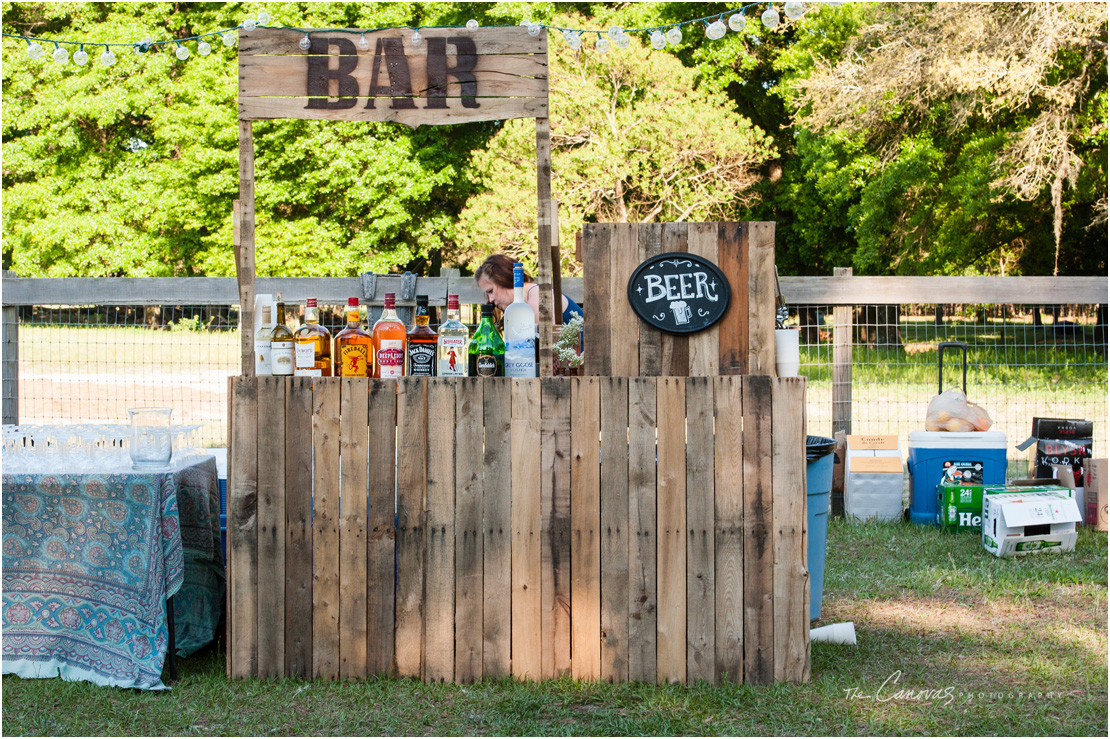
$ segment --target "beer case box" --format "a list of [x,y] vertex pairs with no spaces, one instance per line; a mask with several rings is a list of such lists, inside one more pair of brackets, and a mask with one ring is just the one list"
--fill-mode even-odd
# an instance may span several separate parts
[[1088,459],[1084,465],[1084,484],[1087,508],[1085,514],[1087,525],[1094,526],[1100,531],[1108,531],[1108,476],[1107,459]]
[[1069,490],[1055,486],[1044,486],[1043,488],[1031,487],[1008,488],[984,487],[982,515],[983,519],[982,542],[985,549],[998,557],[1022,556],[1039,552],[1066,552],[1074,550],[1077,537],[1076,524],[1080,519],[1078,508]]
[[982,508],[983,486],[944,482],[937,486],[939,521],[942,531],[969,531],[982,532]]

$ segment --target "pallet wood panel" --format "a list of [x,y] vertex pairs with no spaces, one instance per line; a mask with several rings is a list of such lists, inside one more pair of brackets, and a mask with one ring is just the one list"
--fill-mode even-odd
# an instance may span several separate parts
[[545,679],[569,674],[570,662],[570,486],[571,464],[570,436],[571,416],[571,380],[566,378],[545,378],[541,383],[541,513],[546,523],[541,540],[541,674]]
[[687,432],[686,465],[686,610],[687,640],[686,677],[688,684],[703,680],[711,684],[716,684],[715,625],[715,593],[714,456],[714,389],[710,377],[691,377],[686,379],[686,410]]
[[[638,372],[633,373],[642,376],[658,376],[662,374],[662,334],[636,319],[635,325],[638,334],[639,356],[639,365]],[[662,252],[662,229],[641,227],[636,230],[637,236],[637,265]]]
[[339,585],[340,671],[341,678],[360,678],[367,676],[367,540],[366,536],[368,479],[368,380],[364,378],[342,378],[340,404],[340,471]]
[[742,391],[743,416],[744,548],[744,682],[756,684],[769,684],[774,678],[773,543],[773,509],[771,465],[772,459],[771,436],[772,409],[771,378],[751,375],[745,378]]
[[729,307],[719,324],[719,372],[723,375],[740,375],[747,374],[748,357],[746,352],[749,314],[747,307],[749,302],[747,255],[747,224],[721,223],[719,227],[717,246],[717,263],[725,274],[737,276],[733,287],[733,297]]
[[776,471],[773,478],[773,495],[775,502],[773,514],[774,584],[774,677],[776,681],[803,682],[807,662],[809,621],[807,549],[806,475],[804,415],[789,412],[792,405],[804,400],[804,381],[800,378],[781,378],[775,381],[772,423],[775,431],[772,441],[773,466]]
[[571,443],[571,632],[572,676],[576,679],[598,679],[601,674],[601,575],[599,438],[600,434],[600,384],[597,378],[572,378],[572,402],[573,433]]
[[427,443],[426,480],[427,502],[425,603],[426,607],[425,648],[426,656],[425,679],[431,681],[453,681],[455,673],[454,659],[455,619],[455,510],[456,386],[454,380],[435,378],[427,382]]
[[512,509],[511,441],[512,411],[511,381],[502,377],[483,381],[485,434],[483,503],[486,532],[484,555],[483,673],[485,677],[501,677],[511,675],[512,567]]
[[540,494],[540,383],[537,378],[512,382],[512,422],[511,439],[512,495],[512,593],[512,675],[519,679],[540,679],[542,670],[541,643],[541,558],[540,547],[541,525]]
[[628,678],[628,604],[629,568],[628,544],[629,494],[628,377],[608,377],[601,379],[600,418],[601,424],[600,481],[601,637],[601,679],[611,682],[625,682]]
[[[609,249],[610,271],[612,288],[609,293],[609,328],[611,337],[623,337],[621,341],[611,341],[606,348],[610,356],[609,374],[616,376],[635,376],[639,368],[638,345],[630,339],[637,335],[640,320],[632,310],[627,297],[626,286],[629,278],[638,264],[639,249],[636,224],[620,223],[612,226],[612,238]],[[589,311],[585,309],[585,315],[589,317]]]
[[340,656],[339,602],[340,598],[340,544],[339,535],[340,491],[339,478],[334,472],[340,468],[340,384],[315,377],[313,384],[313,504],[312,521],[313,543],[313,676],[333,680],[339,676]]
[[[689,371],[691,376],[706,377],[719,375],[720,329],[720,321],[705,330],[689,336]],[[688,251],[713,263],[719,265],[720,261],[718,253],[719,223],[691,223],[688,228]]]
[[714,472],[715,566],[715,631],[716,677],[736,683],[743,683],[744,586],[742,430],[743,426],[742,381],[740,377],[714,377],[715,403],[715,468]]
[[753,375],[771,375],[775,373],[775,350],[774,339],[775,317],[775,267],[774,250],[775,224],[771,222],[750,223],[749,230],[748,257],[746,263],[748,270],[748,364],[747,373]]
[[397,424],[398,430],[396,555],[397,559],[395,624],[395,661],[398,675],[404,677],[424,677],[425,555],[427,427],[426,383],[417,379],[407,378],[397,381]]
[[369,675],[394,675],[395,615],[395,538],[396,426],[397,416],[396,380],[369,379],[368,384],[368,426],[371,430],[368,447],[367,590],[367,671]]
[[[685,335],[675,335],[665,333],[661,335],[661,361],[660,376],[687,376],[689,372],[689,337]],[[662,225],[661,252],[689,251],[688,241],[689,223],[667,223]],[[587,286],[591,280],[590,273],[585,272]]]
[[659,682],[686,682],[686,575],[686,415],[685,382],[684,378],[664,377],[657,382],[658,438],[657,497],[657,591],[658,605],[657,628],[657,677]]
[[656,570],[656,412],[657,405],[656,382],[654,378],[629,378],[629,405],[628,412],[629,430],[628,481],[629,519],[628,523],[629,539],[628,557],[629,567],[629,612],[628,643],[629,679],[645,682],[656,682],[656,633],[657,629]]
[[[272,625],[285,623],[285,525],[286,507],[285,464],[262,463],[258,467],[258,532],[257,536],[258,586],[258,673],[264,677],[281,677],[285,671],[285,635],[283,629],[275,629]],[[258,429],[285,429],[285,383],[283,379],[272,377],[258,377]],[[259,435],[259,460],[267,459],[273,450],[273,434]]]
[[483,593],[483,509],[481,472],[483,465],[483,384],[479,378],[468,378],[459,381],[456,387],[455,480],[455,495],[457,514],[455,557],[455,682],[463,684],[479,681],[482,677]]
[[[610,279],[610,261],[608,243],[609,231],[596,224],[585,224],[582,234],[583,265],[587,265],[586,272],[594,277],[586,281],[582,306],[587,327],[591,336],[597,336],[601,342],[608,342],[611,335],[610,323],[611,293],[613,284]],[[587,350],[585,354],[584,366],[586,375],[611,376],[611,354],[607,351],[592,352]]]
[[258,673],[257,591],[258,580],[257,523],[257,385],[256,378],[229,378],[232,407],[231,421],[233,445],[229,459],[228,524],[228,550],[232,563],[229,580],[228,624],[237,637],[229,649],[229,672],[232,677],[246,677]]
[[287,380],[286,407],[286,423],[284,437],[286,494],[285,603],[285,675],[309,679],[312,675],[313,611],[312,555],[313,547],[312,514],[312,439],[313,429],[312,380],[307,377],[295,377]]
[[[513,27],[486,27],[473,32],[457,28],[422,28],[421,33],[425,40],[432,38],[444,38],[473,33],[475,38],[480,38],[483,54],[536,54],[546,50],[545,38],[530,36],[525,28]],[[272,28],[257,28],[253,31],[239,30],[238,50],[241,57],[260,55],[308,55],[314,52],[300,49],[298,44],[305,34],[297,30]],[[376,38],[399,38],[402,42],[404,54],[408,56],[427,56],[428,44],[414,46],[411,42],[411,32],[407,33],[400,29],[389,31],[367,32],[366,37],[371,46],[370,50],[356,53],[373,55]],[[328,31],[327,36],[342,36],[350,39],[353,43],[359,40],[361,32],[353,29],[344,31]]]

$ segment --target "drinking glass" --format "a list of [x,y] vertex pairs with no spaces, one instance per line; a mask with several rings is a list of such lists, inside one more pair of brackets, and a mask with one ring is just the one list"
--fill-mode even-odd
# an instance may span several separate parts
[[169,463],[172,453],[172,437],[170,420],[172,412],[171,408],[137,408],[128,410],[130,417],[130,447],[129,451],[133,470],[151,470],[165,468]]

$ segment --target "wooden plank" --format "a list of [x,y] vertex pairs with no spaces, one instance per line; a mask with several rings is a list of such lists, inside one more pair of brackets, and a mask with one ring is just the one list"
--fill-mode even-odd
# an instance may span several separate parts
[[485,525],[483,582],[484,600],[483,623],[483,676],[489,678],[508,676],[511,670],[512,570],[512,476],[511,472],[512,380],[505,378],[482,379],[484,398],[484,428],[483,501]]
[[[258,532],[257,551],[258,573],[258,676],[263,677],[282,677],[285,673],[285,574],[286,506],[285,466],[265,463],[258,466]],[[258,437],[258,459],[270,461],[276,448],[284,447],[286,384],[284,377],[258,377],[258,427],[269,432]]]
[[717,683],[715,643],[715,547],[714,502],[715,492],[714,403],[713,384],[711,378],[701,376],[686,378],[686,395],[687,446],[686,451],[686,607],[687,645],[686,680],[690,685],[702,679],[711,684]]
[[[709,377],[718,375],[720,363],[720,324],[717,323],[707,329],[689,336],[689,372],[691,376]],[[690,253],[703,257],[714,264],[718,264],[718,237],[719,225],[715,223],[691,223],[688,227],[688,248]]]
[[609,281],[610,319],[610,335],[614,338],[609,347],[611,358],[610,372],[615,376],[635,376],[639,370],[638,343],[630,339],[638,334],[638,324],[642,323],[633,311],[627,297],[627,286],[632,273],[638,265],[639,249],[634,230],[634,224],[618,223],[610,226],[612,235],[609,252],[610,264]]
[[601,449],[600,454],[601,618],[601,679],[613,682],[628,681],[629,627],[629,555],[629,496],[628,377],[607,377],[600,380]]
[[416,109],[395,109],[384,106],[367,109],[368,98],[358,98],[355,106],[339,109],[324,109],[308,107],[310,99],[306,97],[272,98],[245,97],[239,100],[238,110],[240,119],[245,121],[279,119],[295,119],[396,122],[415,128],[421,125],[446,125],[518,118],[548,117],[548,101],[546,97],[483,98],[478,108]]
[[2,420],[3,424],[19,424],[19,394],[18,390],[19,360],[19,339],[18,335],[19,325],[17,308],[6,303],[0,310],[2,314],[2,370]]
[[[536,134],[537,210],[538,240],[537,244],[538,324],[539,357],[544,359],[539,362],[538,377],[551,377],[553,372],[552,354],[553,328],[556,318],[555,295],[552,289],[552,267],[550,246],[557,240],[555,204],[551,196],[551,155],[550,122],[546,116],[536,118]],[[558,304],[561,309],[561,294]],[[546,64],[546,52],[543,58]]]
[[656,682],[657,591],[656,586],[656,436],[657,380],[653,376],[629,379],[629,451],[628,464],[629,486],[629,584],[628,588],[629,602],[629,681]]
[[241,355],[241,372],[243,376],[254,376],[254,315],[255,241],[254,147],[251,121],[241,120],[239,122],[239,207],[238,211],[239,237],[236,250],[236,271],[240,311],[239,321],[244,330],[240,331]]
[[511,380],[512,412],[511,442],[512,508],[511,518],[512,530],[512,624],[512,675],[519,679],[539,679],[541,675],[541,563],[540,546],[541,528],[540,487],[540,383],[538,379]]
[[339,570],[339,526],[340,504],[339,470],[340,440],[339,435],[340,385],[325,378],[315,378],[313,382],[313,506],[312,521],[313,543],[313,676],[328,679],[338,678],[340,657],[339,616],[340,575]]
[[394,675],[395,543],[395,485],[397,400],[396,380],[369,379],[367,424],[372,431],[369,435],[368,458],[369,499],[368,503],[367,596],[367,671],[369,675]]
[[599,435],[600,431],[600,382],[596,377],[572,378],[571,413],[571,543],[571,636],[572,676],[576,679],[598,679],[601,675],[601,606],[600,599],[601,571]]
[[609,269],[610,262],[609,253],[612,230],[609,224],[584,224],[582,241],[584,281],[584,301],[582,305],[585,316],[585,342],[596,342],[600,345],[598,351],[585,351],[584,370],[587,376],[611,376],[611,358],[609,349],[612,343],[610,329]]
[[426,613],[425,642],[426,659],[425,680],[453,682],[455,671],[454,659],[455,647],[455,488],[455,380],[450,378],[433,378],[427,381],[427,560],[425,585]]
[[479,681],[483,676],[482,640],[483,636],[483,526],[482,511],[483,431],[483,384],[481,378],[464,378],[456,381],[455,468],[455,493],[457,516],[455,560],[455,682],[464,684]]
[[397,471],[397,530],[396,534],[397,564],[395,646],[395,662],[398,676],[423,678],[424,673],[425,571],[426,479],[427,439],[426,382],[419,378],[406,378],[398,381],[397,424],[399,431]]
[[348,377],[332,383],[340,385],[340,491],[341,497],[339,543],[340,565],[340,677],[345,678],[363,678],[367,676],[367,581],[368,571],[367,516],[369,446],[368,433],[368,409],[369,379]]
[[774,340],[776,302],[775,295],[775,222],[753,222],[749,224],[748,275],[749,304],[748,345],[749,358],[748,373],[752,375],[772,375],[775,371]]
[[[851,434],[853,340],[854,329],[853,310],[849,307],[836,307],[834,311],[833,336],[832,435],[839,433]],[[852,273],[852,268],[834,268],[834,275],[838,277],[849,277]]]
[[308,678],[312,676],[313,587],[312,574],[313,535],[312,528],[312,433],[312,388],[311,377],[284,378],[287,388],[284,439],[286,492],[285,599],[285,674],[291,677]]
[[743,683],[743,618],[744,614],[743,485],[742,430],[743,412],[740,377],[715,377],[715,467],[714,496],[715,556],[715,623],[716,677],[736,683]]
[[748,305],[747,240],[747,225],[738,223],[720,223],[718,228],[717,263],[729,281],[732,292],[732,298],[728,309],[719,323],[719,373],[725,375],[742,375],[747,373]]
[[541,541],[541,674],[543,678],[553,678],[569,672],[570,666],[570,412],[571,387],[569,378],[545,378],[541,383],[541,509],[543,525]]
[[[661,374],[669,376],[687,376],[689,372],[689,336],[679,336],[663,333],[661,337]],[[688,223],[668,223],[663,225],[661,252],[688,251]]]
[[[370,45],[369,50],[359,54],[373,56],[377,38],[399,38],[402,42],[404,55],[413,57],[428,56],[427,40],[434,38],[449,38],[464,35],[473,39],[479,54],[518,54],[537,53],[546,50],[546,40],[543,34],[535,38],[527,33],[527,29],[519,26],[491,26],[480,28],[473,32],[458,28],[439,28],[429,27],[419,29],[426,42],[418,46],[411,44],[411,31],[407,29],[392,29],[366,32],[365,36]],[[274,28],[257,28],[251,31],[239,30],[239,56],[272,54],[306,55],[305,51],[300,49],[298,44],[305,34],[301,30]],[[326,36],[330,38],[346,38],[355,44],[363,33],[358,29],[335,30],[327,29]],[[322,35],[318,30],[312,36]]]
[[805,398],[805,378],[777,378],[772,385],[772,423],[773,486],[774,578],[774,677],[776,681],[804,682],[808,651],[806,644],[809,628],[809,610],[805,595],[809,579],[807,564],[805,431],[803,417]]
[[754,684],[770,684],[774,676],[773,546],[772,463],[772,417],[771,378],[764,376],[746,376],[743,380],[742,394],[743,416],[743,442],[744,582],[744,682]]
[[657,678],[659,682],[686,682],[686,638],[686,434],[685,379],[665,376],[657,381],[658,448],[657,481],[657,596],[658,600],[657,633]]
[[243,678],[256,675],[258,662],[257,583],[258,574],[257,547],[257,380],[252,377],[229,378],[232,403],[233,446],[230,451],[230,477],[228,488],[228,546],[232,568],[230,588],[232,606],[229,617],[231,640],[229,649],[231,678]]
[[[659,376],[662,372],[662,333],[637,318],[636,323],[639,340],[639,365],[637,374],[641,376]],[[639,264],[660,253],[662,246],[663,224],[636,224],[638,254],[637,257]]]

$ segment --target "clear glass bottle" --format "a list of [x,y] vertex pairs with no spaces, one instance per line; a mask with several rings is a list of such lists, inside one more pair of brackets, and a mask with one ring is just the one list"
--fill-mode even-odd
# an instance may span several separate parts
[[514,262],[514,300],[504,311],[505,369],[505,377],[532,378],[537,376],[536,351],[537,326],[533,309],[525,300],[523,285],[523,264]]
[[407,329],[397,316],[395,293],[386,293],[384,297],[384,309],[381,317],[375,324],[372,334],[372,341],[374,356],[374,378],[398,378],[404,376],[405,347],[407,336]]
[[327,329],[319,324],[319,315],[316,298],[307,298],[304,324],[294,333],[295,355],[295,375],[304,376],[328,377],[332,375],[331,345],[331,336]]
[[492,319],[493,304],[482,304],[481,313],[481,319],[469,348],[469,372],[471,376],[492,377],[504,377],[505,346],[501,336]]
[[457,294],[448,294],[447,319],[439,326],[437,345],[438,377],[464,377],[468,375],[468,351],[470,338],[469,329],[461,322],[459,299]]
[[405,375],[410,376],[435,376],[436,364],[436,350],[438,335],[429,326],[430,319],[427,295],[416,295],[416,306],[414,313],[414,324],[407,334],[406,363]]
[[334,367],[336,376],[345,377],[369,377],[372,364],[372,336],[362,328],[358,297],[350,297],[348,301],[346,313],[347,326],[335,336]]
[[276,376],[290,376],[294,374],[294,359],[295,355],[293,334],[285,323],[285,307],[281,292],[277,297],[277,305],[276,322],[270,336],[272,373]]
[[254,345],[255,349],[255,376],[261,376],[272,375],[271,346],[271,336],[274,326],[272,315],[271,306],[267,303],[261,306],[261,317],[255,337]]

